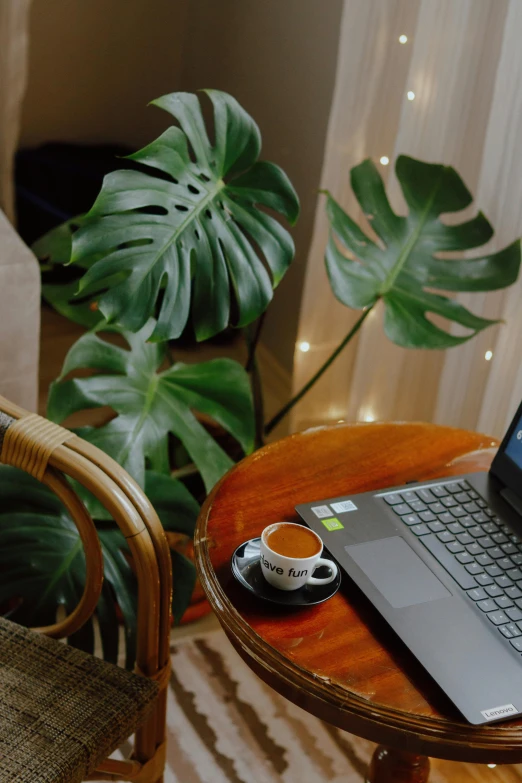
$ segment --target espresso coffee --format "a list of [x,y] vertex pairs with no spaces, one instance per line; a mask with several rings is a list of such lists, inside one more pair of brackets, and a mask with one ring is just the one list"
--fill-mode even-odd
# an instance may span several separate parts
[[312,557],[321,551],[321,545],[316,536],[312,531],[307,528],[293,524],[281,524],[266,536],[266,544],[272,551],[289,558],[307,558]]

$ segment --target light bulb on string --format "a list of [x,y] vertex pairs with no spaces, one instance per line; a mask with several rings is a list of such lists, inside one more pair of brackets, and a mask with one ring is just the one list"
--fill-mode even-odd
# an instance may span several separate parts
[[306,341],[303,341],[299,343],[299,350],[302,352],[308,352],[310,349],[310,343]]
[[382,156],[380,159],[380,163],[385,166],[389,164],[389,158],[386,156]]
[[408,39],[406,35],[405,34],[401,34],[398,39],[401,44],[403,44],[407,43]]
[[415,98],[415,93],[411,90],[407,92],[407,98],[409,101],[413,101]]
[[487,350],[485,354],[485,357],[484,357],[486,361],[490,361],[491,360],[493,356],[493,352],[491,350]]

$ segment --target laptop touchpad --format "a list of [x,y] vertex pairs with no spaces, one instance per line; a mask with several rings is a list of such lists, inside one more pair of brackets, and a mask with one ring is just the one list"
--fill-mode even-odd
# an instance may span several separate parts
[[452,596],[442,583],[402,537],[395,536],[344,547],[347,553],[394,609]]

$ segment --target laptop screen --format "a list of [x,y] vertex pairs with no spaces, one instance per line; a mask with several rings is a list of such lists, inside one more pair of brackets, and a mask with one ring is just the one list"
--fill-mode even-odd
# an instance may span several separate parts
[[516,412],[490,468],[490,475],[501,482],[504,487],[511,490],[522,502],[522,402]]
[[522,417],[520,417],[505,447],[505,454],[516,464],[518,468],[522,469]]

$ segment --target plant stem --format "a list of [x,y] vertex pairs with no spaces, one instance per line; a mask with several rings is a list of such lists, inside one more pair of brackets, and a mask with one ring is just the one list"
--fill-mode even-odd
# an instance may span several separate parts
[[260,448],[264,443],[264,402],[261,378],[258,363],[256,357],[256,349],[260,338],[265,316],[264,312],[257,321],[252,337],[248,327],[245,329],[244,334],[248,349],[248,355],[245,368],[250,377],[254,407],[255,425],[255,449]]
[[264,445],[264,402],[261,377],[257,360],[254,358],[251,375],[251,382],[253,395],[255,419],[255,448],[257,449]]
[[256,324],[253,339],[250,341],[247,327],[246,334],[246,339],[248,347],[248,357],[245,365],[245,369],[248,373],[252,371],[255,360],[255,354],[263,326],[266,313],[266,310],[259,318]]
[[365,319],[374,307],[374,304],[363,311],[361,316],[346,336],[325,362],[309,381],[304,386],[265,426],[265,435],[269,434],[287,414],[304,396],[330,366],[345,347],[360,329]]
[[190,463],[180,468],[171,471],[171,477],[175,479],[180,479],[187,476],[192,475],[199,474],[199,469],[194,463]]

